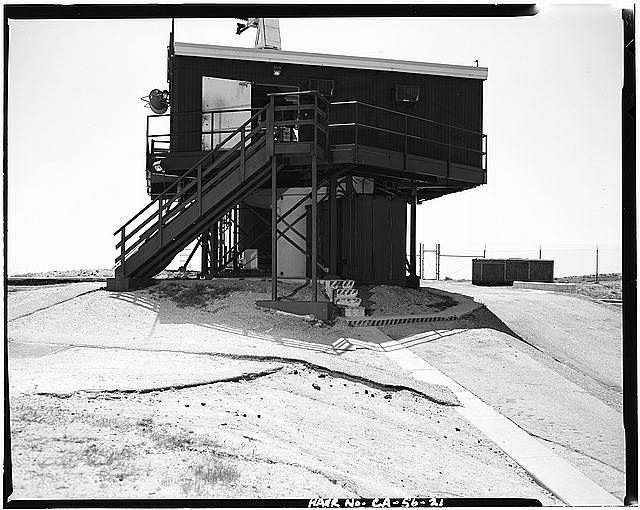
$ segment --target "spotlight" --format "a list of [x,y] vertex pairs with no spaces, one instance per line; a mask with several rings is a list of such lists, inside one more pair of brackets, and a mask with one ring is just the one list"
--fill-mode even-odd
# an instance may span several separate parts
[[282,67],[278,65],[274,65],[273,68],[273,75],[276,76],[280,76],[282,72]]

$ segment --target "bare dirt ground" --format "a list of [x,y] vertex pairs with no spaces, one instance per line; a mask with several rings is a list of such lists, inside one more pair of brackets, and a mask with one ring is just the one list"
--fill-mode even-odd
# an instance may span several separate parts
[[[166,281],[155,288],[128,293],[92,292],[9,322],[12,441],[15,497],[75,498],[80,497],[282,497],[411,495],[535,497],[547,504],[558,503],[501,451],[453,411],[454,397],[441,386],[410,389],[389,359],[364,346],[368,340],[339,322],[332,326],[257,309],[252,301],[264,298],[269,282],[242,282],[231,293],[215,286],[194,293],[191,281],[180,287]],[[291,282],[282,292],[307,292]],[[202,293],[209,297],[203,304],[197,301]]]
[[576,283],[578,294],[584,295],[596,299],[622,299],[622,276],[619,272],[612,274],[607,274],[599,275],[597,284],[595,275],[573,276],[569,277],[557,278],[555,280],[561,283]]
[[[16,364],[12,395],[12,436],[16,493],[32,497],[236,497],[333,497],[393,495],[416,496],[515,495],[550,501],[522,470],[448,407],[437,405],[408,391],[388,391],[296,365],[237,361],[212,356],[180,355],[173,353],[136,353],[111,349],[106,368],[104,351],[78,348],[34,360],[24,358]],[[80,376],[60,377],[56,358],[60,358],[60,368],[81,367]],[[151,377],[130,376],[141,366],[153,366]],[[175,383],[177,367],[181,382],[191,377],[200,383],[191,387]],[[37,389],[32,374],[38,372]]]
[[80,277],[113,277],[113,270],[102,268],[104,269],[85,269],[63,270],[57,270],[41,272],[35,272],[16,274],[11,275],[12,277],[39,278],[57,278]]
[[361,305],[367,307],[367,315],[411,315],[442,311],[449,307],[454,306],[457,302],[452,297],[445,294],[435,293],[423,288],[419,289],[402,288],[386,285],[358,287],[359,295],[363,300]]

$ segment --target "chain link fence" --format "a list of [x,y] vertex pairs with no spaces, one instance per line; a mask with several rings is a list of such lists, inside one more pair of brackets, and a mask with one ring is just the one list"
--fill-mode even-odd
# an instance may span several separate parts
[[418,266],[422,279],[471,279],[473,258],[490,258],[499,259],[518,258],[554,260],[554,277],[561,277],[583,275],[592,275],[599,274],[622,273],[622,248],[602,247],[598,246],[574,248],[561,248],[543,245],[522,249],[505,249],[486,247],[482,246],[475,250],[447,249],[446,246],[421,244],[418,255]]

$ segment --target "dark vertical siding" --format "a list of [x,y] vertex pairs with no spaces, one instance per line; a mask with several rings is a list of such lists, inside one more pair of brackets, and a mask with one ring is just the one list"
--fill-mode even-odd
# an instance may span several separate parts
[[[201,85],[203,76],[207,76],[297,87],[303,90],[307,89],[310,78],[331,79],[335,82],[333,102],[356,100],[480,132],[482,128],[482,80],[382,71],[290,64],[282,64],[282,74],[278,77],[273,77],[273,63],[196,57],[176,56],[172,85],[172,114],[201,111]],[[418,103],[399,103],[394,101],[396,84],[419,85],[420,97]],[[172,119],[172,132],[185,131],[199,131],[201,122],[197,115],[177,116]],[[200,150],[200,136],[189,136],[178,142],[174,150]],[[446,132],[436,128],[429,129],[421,125],[414,127],[445,142]],[[254,94],[254,107],[263,107],[267,100]],[[456,142],[464,142],[465,135],[458,133]],[[369,112],[368,116],[379,117],[387,114]],[[396,121],[387,115],[386,121],[392,123]],[[403,128],[398,121],[398,129]]]
[[[384,284],[405,285],[406,204],[403,200],[369,195],[352,195],[341,198],[337,202],[339,231],[338,236],[338,272],[346,278],[354,279],[359,284]],[[319,207],[319,258],[324,264],[329,258],[329,214],[327,202],[320,202]],[[309,233],[311,228],[310,215],[310,206],[307,206],[307,227]],[[307,263],[307,276],[310,276],[311,263]],[[310,235],[306,249],[310,250]]]
[[390,260],[392,271],[392,278],[390,283],[397,285],[406,286],[406,271],[405,267],[406,255],[406,235],[407,205],[405,201],[400,199],[395,199],[391,201],[391,219],[389,227],[391,241],[393,248]]

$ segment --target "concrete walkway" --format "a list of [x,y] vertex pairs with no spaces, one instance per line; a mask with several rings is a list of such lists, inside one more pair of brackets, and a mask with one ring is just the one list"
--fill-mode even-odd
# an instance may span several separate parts
[[[477,381],[492,382],[493,392],[522,396],[522,392],[515,391],[512,383],[508,389],[494,378],[480,376],[465,387],[424,360],[425,353],[419,356],[399,342],[392,339],[376,328],[367,328],[370,337],[378,341],[387,356],[417,379],[434,384],[442,384],[452,390],[464,407],[455,408],[472,424],[481,430],[505,452],[523,467],[541,484],[566,503],[573,506],[619,506],[622,502],[608,492],[548,446],[549,442],[501,414],[467,388],[472,387],[477,394]],[[538,409],[542,422],[564,416],[561,402],[560,408]],[[461,369],[461,354],[447,349],[443,356],[438,357],[439,361],[446,359]],[[527,369],[531,375],[541,376],[545,368],[531,360],[524,360],[529,361]],[[479,367],[467,359],[466,368],[456,373],[470,375],[477,367],[486,376],[486,366]],[[561,381],[557,378],[549,381],[549,386],[558,390],[572,384],[568,381]],[[526,378],[530,374],[522,373],[522,364],[513,368]],[[589,401],[590,396],[584,395],[588,404],[597,406],[597,402]],[[476,352],[471,354],[476,358],[486,360]],[[529,390],[533,399],[537,397],[533,391]],[[449,369],[448,373],[456,371]],[[552,374],[543,374],[548,377]]]

